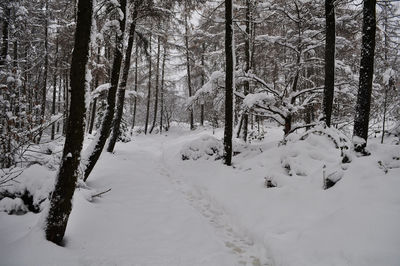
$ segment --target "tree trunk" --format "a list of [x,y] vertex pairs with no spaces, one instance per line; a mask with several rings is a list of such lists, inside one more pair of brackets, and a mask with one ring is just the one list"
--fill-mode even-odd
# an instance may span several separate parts
[[[95,98],[94,99],[92,104],[91,117],[88,132],[90,134],[92,134],[94,124],[96,116],[97,106],[97,97]],[[98,87],[99,83],[99,69],[97,69],[95,76],[95,80],[94,89],[95,89]],[[100,64],[100,54],[101,52],[100,47],[99,45],[97,52],[97,63]]]
[[373,76],[374,62],[375,39],[376,27],[376,0],[364,0],[363,13],[362,45],[360,66],[359,85],[356,107],[353,136],[358,137],[365,140],[365,143],[361,145],[357,145],[356,150],[359,151],[363,151],[366,146],[368,135],[368,129],[370,109]]
[[160,54],[160,37],[158,37],[157,46],[157,51],[156,76],[155,95],[154,114],[154,116],[152,126],[150,130],[150,134],[151,134],[155,126],[157,117],[158,105],[158,101],[159,83],[159,72]]
[[[251,27],[251,5],[250,0],[246,0],[246,28],[245,49],[245,57],[246,63],[245,70],[247,74],[250,70],[251,68],[250,53],[250,49]],[[245,142],[247,141],[248,129],[248,113],[243,113],[243,120],[241,120],[241,125],[243,128],[243,133],[242,137]],[[245,96],[249,93],[250,87],[249,81],[245,81],[244,86],[244,94]]]
[[9,36],[9,28],[10,12],[10,8],[8,7],[4,9],[4,14],[2,29],[2,41],[0,57],[0,69],[4,66],[6,65],[6,59],[8,54]]
[[232,0],[225,0],[225,45],[226,67],[225,92],[225,117],[224,140],[224,163],[229,166],[231,165],[232,161],[232,150],[233,110],[233,92],[234,78],[233,73],[234,69],[233,34],[233,22],[232,18],[233,14]]
[[113,120],[112,125],[112,130],[109,142],[107,149],[108,152],[113,152],[116,142],[120,133],[120,124],[122,119],[124,102],[125,98],[125,92],[131,63],[131,57],[133,45],[135,29],[136,29],[136,22],[137,12],[135,11],[133,15],[131,24],[130,25],[128,41],[128,45],[126,50],[124,68],[123,67],[122,79],[119,85],[117,99],[116,113]]
[[[187,77],[188,89],[189,93],[189,97],[193,96],[192,95],[191,78],[190,60],[189,39],[189,28],[187,14],[187,10],[185,13],[185,39],[186,57]],[[189,115],[190,129],[193,130],[194,130],[194,121],[193,110],[191,106]]]
[[325,83],[323,99],[323,104],[325,120],[326,125],[329,127],[331,126],[331,121],[332,109],[334,94],[335,55],[335,19],[334,0],[325,0],[326,33],[325,48]]
[[145,129],[145,134],[147,134],[148,125],[150,108],[151,90],[151,85],[152,69],[151,48],[151,33],[150,31],[149,42],[149,75],[148,88],[147,103],[146,110]]
[[[44,66],[43,86],[42,89],[42,99],[41,108],[40,123],[43,124],[45,120],[46,100],[47,86],[48,66],[48,15],[48,0],[46,0],[45,5],[45,39],[44,41],[45,45]],[[39,143],[40,142],[43,131],[41,128],[39,135],[38,136],[37,143]]]
[[[54,67],[53,86],[53,92],[52,111],[52,112],[53,117],[56,113],[56,106],[57,82],[57,77],[58,59],[58,38],[56,38],[56,43],[55,60]],[[52,123],[51,132],[51,140],[54,140],[55,134],[55,130],[56,122]]]
[[54,190],[50,197],[50,206],[46,221],[45,229],[46,239],[60,245],[63,239],[69,216],[72,206],[72,199],[74,192],[77,179],[81,150],[84,137],[85,97],[85,78],[86,66],[88,59],[92,14],[92,0],[80,0],[78,8],[78,17],[77,26],[75,34],[75,42],[72,56],[71,71],[70,75],[71,81],[71,104],[75,107],[71,109],[69,122],[60,169],[56,181]]
[[[201,67],[202,65],[201,76],[201,88],[205,83],[205,61],[204,54],[206,50],[204,42],[202,44]],[[200,106],[200,122],[201,126],[204,126],[204,102],[202,99]]]
[[108,138],[110,134],[110,131],[114,114],[115,103],[116,93],[118,85],[121,66],[123,55],[122,56],[126,17],[126,0],[119,0],[120,7],[123,14],[123,18],[119,22],[121,34],[117,35],[112,68],[111,81],[111,86],[108,92],[107,99],[107,106],[100,129],[99,134],[100,134],[96,141],[93,151],[89,151],[91,152],[87,161],[84,176],[84,181],[86,181],[97,162]]
[[[136,93],[138,89],[138,45],[136,45],[135,56],[135,74],[134,89]],[[133,130],[135,125],[136,116],[137,102],[137,94],[134,100],[134,107],[132,121],[132,125],[131,130]]]
[[165,41],[163,46],[164,46],[163,56],[162,67],[161,81],[160,98],[160,134],[162,133],[163,125],[163,121],[164,103],[164,85],[165,79],[164,81],[165,67],[166,56],[167,50],[166,45],[166,41]]

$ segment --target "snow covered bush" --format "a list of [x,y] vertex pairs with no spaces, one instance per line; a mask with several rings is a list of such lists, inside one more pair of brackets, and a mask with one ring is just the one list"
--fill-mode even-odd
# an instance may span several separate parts
[[50,170],[46,167],[38,164],[34,164],[28,168],[18,177],[17,182],[13,182],[7,186],[0,187],[0,211],[5,211],[11,214],[20,214],[28,211],[39,212],[43,209],[43,204],[46,200],[50,192],[52,191],[54,183],[54,172]]
[[196,160],[202,158],[207,160],[212,159],[216,160],[222,158],[223,152],[223,142],[212,136],[206,135],[201,137],[190,142],[183,147],[180,152],[182,160]]
[[269,187],[288,185],[295,178],[307,178],[307,183],[312,184],[316,187],[327,189],[332,186],[342,178],[347,167],[343,164],[352,161],[351,141],[342,133],[338,130],[333,128],[327,128],[323,125],[319,125],[301,134],[292,134],[288,136],[286,144],[279,147],[280,153],[280,160],[284,173],[271,173],[264,183]]

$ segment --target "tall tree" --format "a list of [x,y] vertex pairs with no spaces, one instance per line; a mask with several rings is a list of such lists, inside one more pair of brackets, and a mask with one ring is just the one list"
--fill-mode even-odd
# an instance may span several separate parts
[[91,151],[86,163],[86,166],[84,174],[84,180],[86,181],[92,171],[98,160],[105,145],[106,141],[110,134],[110,130],[112,125],[112,121],[114,116],[114,112],[116,95],[119,79],[121,66],[123,57],[123,44],[126,20],[126,10],[127,0],[119,0],[119,7],[123,16],[119,16],[119,33],[116,37],[116,41],[114,53],[114,58],[112,66],[111,75],[111,86],[109,89],[107,97],[107,106],[100,129],[99,136],[96,140],[93,150]]
[[330,127],[331,123],[332,108],[334,95],[334,88],[335,66],[335,15],[334,0],[325,0],[325,12],[326,24],[325,29],[326,33],[325,46],[325,83],[323,99],[323,103],[325,122],[328,127]]
[[149,63],[149,72],[148,89],[147,100],[146,111],[145,130],[145,134],[147,134],[148,125],[149,119],[150,106],[151,96],[151,87],[152,69],[151,50],[151,41],[152,35],[150,30],[149,43],[149,53],[148,57]]
[[227,165],[231,165],[232,159],[232,141],[233,119],[233,93],[234,79],[233,75],[234,71],[234,63],[233,30],[233,11],[232,0],[225,0],[225,55],[226,61],[225,96],[225,117],[224,140],[224,163]]
[[132,17],[132,21],[130,25],[129,32],[128,43],[126,51],[125,58],[124,66],[121,81],[119,85],[117,98],[116,111],[112,124],[112,129],[110,138],[109,143],[107,149],[108,152],[113,152],[117,139],[120,133],[120,124],[122,119],[124,102],[125,98],[125,94],[131,61],[131,56],[133,47],[135,28],[136,30],[136,20],[138,12],[137,11],[137,6],[135,6],[134,11]]
[[70,109],[67,132],[60,169],[56,181],[55,188],[50,197],[50,207],[45,226],[46,239],[57,244],[61,244],[65,231],[72,206],[71,202],[74,192],[77,179],[80,156],[84,135],[84,130],[85,124],[84,119],[86,110],[85,103],[85,84],[86,66],[88,59],[92,20],[92,0],[79,0],[78,7],[74,50],[73,50],[70,74],[71,86],[71,105],[75,107]]
[[[186,58],[187,78],[187,83],[189,95],[190,98],[192,95],[192,89],[190,61],[190,57],[189,40],[189,28],[188,15],[189,9],[186,5],[185,8],[185,13],[184,17],[185,27],[185,42]],[[190,125],[190,129],[193,130],[194,128],[194,121],[193,108],[191,107],[189,111],[190,111],[189,118]]]
[[155,126],[157,117],[158,102],[159,84],[159,74],[160,56],[160,48],[161,44],[160,40],[160,36],[158,36],[157,43],[157,51],[156,70],[156,76],[155,93],[154,112],[154,116],[152,126],[150,130],[150,132],[151,134]]
[[353,138],[356,137],[363,139],[361,144],[357,139],[355,145],[356,151],[365,151],[368,135],[368,130],[371,100],[371,99],[374,65],[375,39],[376,29],[376,0],[364,0],[363,9],[363,21],[362,38],[361,59],[360,64],[359,87],[357,97],[356,110],[354,124]]
[[160,97],[160,134],[162,133],[163,127],[163,123],[164,105],[164,92],[165,74],[165,66],[167,51],[167,46],[166,45],[167,41],[164,41],[163,50],[162,70],[161,77]]

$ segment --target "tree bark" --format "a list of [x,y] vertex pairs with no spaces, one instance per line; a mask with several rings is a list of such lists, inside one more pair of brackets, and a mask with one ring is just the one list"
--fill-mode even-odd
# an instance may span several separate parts
[[148,88],[147,103],[146,110],[145,129],[145,134],[147,134],[148,125],[150,108],[151,90],[151,85],[152,69],[151,48],[151,33],[150,31],[149,42],[149,75]]
[[326,24],[325,28],[326,32],[325,49],[325,83],[323,99],[323,104],[325,120],[326,126],[331,127],[332,105],[333,107],[334,89],[335,65],[335,19],[334,0],[325,0],[325,12]]
[[60,245],[64,236],[70,212],[72,207],[71,203],[75,188],[80,160],[80,155],[84,138],[85,96],[85,78],[86,66],[88,59],[90,36],[92,20],[92,0],[80,0],[78,6],[78,17],[77,26],[75,34],[75,41],[70,72],[71,86],[71,104],[75,107],[70,109],[70,116],[60,169],[56,181],[55,188],[50,197],[50,208],[46,220],[45,229],[46,239]]
[[156,76],[155,95],[154,112],[154,116],[152,126],[150,130],[150,134],[151,134],[155,126],[157,117],[158,106],[158,102],[159,84],[159,72],[160,54],[160,37],[158,37],[157,44],[157,51]]
[[355,148],[359,151],[363,151],[366,146],[368,135],[368,129],[371,98],[373,77],[375,44],[376,24],[376,0],[364,0],[363,11],[362,45],[360,66],[359,85],[356,107],[353,136],[366,140],[364,144]]
[[[53,92],[52,111],[52,112],[53,117],[56,113],[56,109],[57,83],[57,77],[58,59],[58,36],[56,39],[56,46],[55,57],[53,83]],[[54,123],[52,123],[51,132],[51,140],[54,140],[55,136],[55,128],[56,124]]]
[[6,59],[8,54],[9,36],[9,28],[10,12],[10,8],[8,7],[7,6],[4,10],[4,16],[2,20],[3,20],[2,31],[2,43],[0,57],[0,68],[1,68],[6,65]]
[[121,66],[123,55],[122,56],[126,17],[126,0],[119,0],[120,7],[123,14],[123,18],[119,20],[120,32],[122,33],[116,37],[116,45],[114,53],[114,58],[112,67],[111,80],[111,86],[108,92],[107,99],[107,106],[102,123],[100,127],[99,136],[93,150],[89,156],[88,161],[87,159],[84,175],[84,181],[86,181],[92,171],[98,160],[108,138],[110,134],[110,131],[114,114],[115,103],[117,87],[118,85]]
[[[138,47],[136,44],[135,57],[135,74],[134,89],[136,93],[138,89]],[[134,107],[132,121],[132,125],[131,130],[133,130],[135,125],[136,116],[137,102],[137,95],[134,100]]]
[[[246,63],[245,70],[247,74],[250,70],[251,68],[250,53],[250,49],[251,27],[251,5],[250,0],[246,0],[246,28],[245,49],[245,57]],[[243,113],[243,120],[241,120],[241,125],[243,128],[243,133],[242,137],[245,142],[247,141],[248,129],[248,113]],[[250,87],[249,81],[245,81],[244,86],[244,94],[245,96],[249,93]]]
[[[205,61],[204,54],[206,50],[205,45],[206,44],[202,43],[202,47],[201,64],[202,68],[201,77],[201,88],[205,83]],[[203,99],[200,105],[200,122],[201,126],[204,126],[204,102]]]
[[124,102],[125,98],[125,93],[131,62],[131,57],[133,45],[135,29],[136,29],[136,21],[137,13],[135,10],[134,12],[130,26],[129,32],[128,43],[125,56],[125,61],[121,81],[119,85],[117,99],[117,104],[116,113],[113,120],[112,125],[112,130],[109,142],[107,149],[108,152],[113,152],[116,142],[120,133],[120,124],[122,119]]
[[234,65],[233,40],[233,19],[232,21],[233,11],[232,0],[225,0],[225,47],[226,67],[225,90],[225,117],[224,140],[224,163],[229,166],[231,165],[232,161],[232,146],[233,114],[233,87],[234,83],[233,78]]
[[[46,0],[45,5],[45,39],[44,41],[45,45],[44,66],[43,86],[42,89],[42,99],[41,108],[40,123],[43,124],[45,120],[46,101],[47,87],[48,66],[48,15],[48,0]],[[39,143],[41,139],[43,130],[41,130],[39,135],[38,136],[37,143]]]
[[167,50],[166,45],[166,41],[165,41],[163,46],[164,46],[162,66],[161,82],[160,95],[160,134],[162,133],[163,125],[163,121],[164,103],[164,85],[165,79],[164,81],[165,67],[166,56]]
[[[190,59],[189,40],[189,28],[187,14],[187,10],[185,10],[185,39],[186,57],[187,77],[188,88],[189,96],[190,98],[192,95],[191,78]],[[193,110],[194,109],[190,108],[189,120],[190,124],[190,129],[193,130],[194,130],[194,121]]]

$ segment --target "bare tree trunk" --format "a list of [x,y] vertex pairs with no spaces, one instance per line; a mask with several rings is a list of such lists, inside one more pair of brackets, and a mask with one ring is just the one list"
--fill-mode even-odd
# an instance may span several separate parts
[[[201,80],[201,85],[202,87],[205,83],[205,65],[204,54],[206,50],[204,42],[202,44],[201,67],[202,65]],[[200,122],[201,126],[204,126],[204,101],[202,101],[200,105]]]
[[162,133],[163,125],[163,121],[164,103],[164,85],[165,79],[164,81],[165,67],[166,56],[167,50],[166,45],[166,41],[165,41],[163,46],[164,46],[162,65],[161,83],[161,87],[160,92],[161,92],[160,99],[160,134]]
[[[189,93],[189,97],[193,96],[192,95],[191,78],[190,59],[189,40],[189,28],[187,15],[187,11],[185,9],[185,39],[186,57],[187,77],[188,89]],[[194,109],[190,108],[189,120],[190,124],[190,129],[193,130],[194,130],[194,121],[193,110]]]
[[151,48],[151,33],[150,31],[149,42],[149,75],[148,88],[147,103],[146,110],[145,129],[145,134],[147,134],[148,125],[150,108],[151,90],[151,84],[152,70],[151,66],[152,67]]
[[[134,87],[136,93],[138,89],[138,45],[136,45],[135,58],[135,81]],[[133,130],[135,125],[136,116],[137,102],[137,94],[134,100],[134,107],[132,121],[132,125],[131,130]]]
[[323,99],[323,104],[325,120],[327,126],[330,127],[331,125],[331,121],[332,109],[334,94],[335,55],[335,19],[334,0],[325,0],[326,33],[325,48],[325,83]]
[[158,105],[158,101],[159,83],[159,72],[160,54],[160,37],[158,37],[157,44],[157,51],[156,76],[155,95],[154,112],[154,116],[152,126],[150,130],[150,134],[151,134],[155,126],[157,117]]
[[80,161],[80,155],[84,138],[85,116],[85,75],[89,49],[92,14],[92,0],[80,0],[78,5],[78,17],[73,54],[72,55],[71,72],[70,76],[71,80],[71,104],[75,107],[71,109],[69,122],[60,169],[56,181],[55,188],[50,197],[50,206],[46,221],[45,229],[46,239],[60,245],[62,242],[70,213],[72,208],[72,199],[75,189],[75,185],[77,180],[78,168]]
[[[48,15],[48,0],[46,0],[45,5],[45,41],[44,39],[45,45],[44,68],[44,73],[43,82],[42,93],[41,114],[41,119],[40,123],[43,124],[45,120],[46,101],[47,87],[48,66]],[[43,131],[41,130],[39,135],[38,136],[37,143],[39,143],[41,139],[42,133]]]
[[375,39],[376,29],[376,0],[365,0],[363,8],[363,17],[362,44],[360,68],[359,83],[358,96],[357,94],[356,112],[354,122],[354,127],[353,136],[363,139],[365,143],[355,146],[356,150],[361,152],[365,151],[368,135],[368,129],[370,109],[371,98],[373,77],[374,63]]
[[4,10],[4,16],[2,20],[3,21],[2,26],[2,41],[0,57],[0,69],[4,66],[6,65],[6,59],[8,54],[9,36],[9,28],[10,12],[10,8],[8,7],[7,6]]
[[137,13],[135,10],[134,12],[130,26],[127,49],[126,50],[124,66],[121,81],[119,85],[117,99],[117,109],[114,117],[112,126],[112,130],[109,142],[107,149],[108,152],[113,152],[116,142],[120,133],[120,124],[122,119],[124,102],[125,98],[125,93],[131,62],[131,57],[133,45],[135,29],[136,29],[136,21]]
[[116,41],[116,45],[114,53],[114,59],[112,67],[111,82],[111,86],[108,92],[107,99],[107,106],[100,129],[98,134],[100,134],[88,159],[86,163],[86,166],[84,174],[84,181],[86,181],[92,171],[98,160],[108,138],[110,134],[114,113],[116,94],[117,89],[118,85],[121,66],[123,55],[122,56],[126,17],[126,0],[120,0],[120,7],[123,14],[123,18],[119,20],[119,23],[121,34],[117,36]]
[[232,0],[225,0],[225,45],[226,67],[225,92],[225,117],[224,140],[224,163],[229,166],[231,165],[232,161],[232,141],[233,119],[233,93],[234,77],[233,75],[234,67],[233,26],[233,11]]
[[[56,39],[56,43],[55,60],[54,67],[53,86],[53,92],[52,111],[52,112],[53,117],[56,113],[56,106],[57,82],[57,77],[58,59],[58,36]],[[55,123],[52,123],[51,132],[51,140],[54,140],[55,134]]]
[[[250,0],[246,0],[246,28],[245,49],[245,57],[246,63],[245,70],[247,74],[250,70],[251,68],[250,53],[250,49],[251,27],[251,18],[252,20],[251,11],[251,5]],[[241,125],[243,128],[243,133],[242,137],[245,142],[247,141],[248,129],[248,113],[243,113],[243,120],[241,120]],[[249,81],[246,81],[244,85],[244,94],[245,96],[249,93],[250,87]]]
[[[94,98],[92,105],[91,113],[91,117],[89,126],[88,131],[89,134],[92,134],[94,123],[96,117],[97,105],[97,98],[98,97]],[[94,88],[95,90],[99,85],[99,71],[98,68],[95,75]],[[101,51],[100,47],[98,47],[97,52],[97,63],[100,64],[100,55]]]

